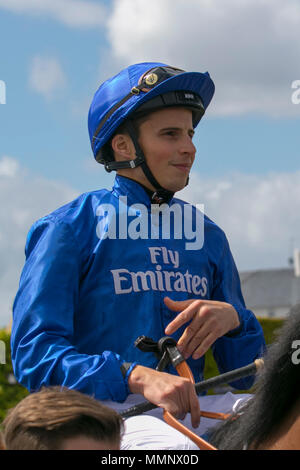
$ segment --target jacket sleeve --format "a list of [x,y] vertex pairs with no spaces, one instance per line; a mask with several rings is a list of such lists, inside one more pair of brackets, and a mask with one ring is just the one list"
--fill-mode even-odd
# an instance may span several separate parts
[[124,361],[119,355],[107,350],[98,355],[81,354],[73,345],[73,324],[79,292],[80,274],[80,254],[70,226],[47,217],[34,224],[28,235],[25,251],[26,261],[21,276],[19,288],[13,305],[13,320],[11,340],[13,367],[17,380],[31,391],[36,391],[43,386],[60,385],[73,388],[103,400],[124,401],[129,393],[127,385],[120,368]]
[[[217,300],[226,302],[232,305],[236,310],[239,316],[240,322],[240,326],[236,329],[219,338],[214,344],[212,348],[213,354],[218,366],[220,374],[246,365],[251,363],[256,359],[264,354],[265,348],[265,342],[262,327],[253,313],[246,308],[241,288],[239,275],[226,238],[225,236],[225,244],[223,253],[217,269],[216,281],[212,295],[212,300]],[[248,390],[253,384],[256,377],[252,376],[231,383],[230,385],[241,390]]]

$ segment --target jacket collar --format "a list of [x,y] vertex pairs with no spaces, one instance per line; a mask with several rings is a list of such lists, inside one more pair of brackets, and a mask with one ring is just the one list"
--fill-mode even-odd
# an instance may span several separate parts
[[120,175],[116,175],[116,176],[112,192],[117,197],[123,196],[127,196],[128,204],[141,203],[149,207],[153,204],[171,203],[173,196],[170,195],[170,193],[164,194],[158,194],[158,192],[153,192],[139,183],[129,178]]

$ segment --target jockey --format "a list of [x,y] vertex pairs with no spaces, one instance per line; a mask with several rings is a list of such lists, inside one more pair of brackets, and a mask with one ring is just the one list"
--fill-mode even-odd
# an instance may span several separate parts
[[[164,372],[155,370],[159,359],[151,352],[143,352],[133,345],[141,334],[156,341],[165,335],[172,336],[191,369],[196,382],[202,380],[205,353],[211,347],[221,373],[250,363],[264,352],[263,332],[253,313],[246,308],[241,291],[238,273],[224,232],[197,208],[175,197],[175,193],[187,185],[196,150],[192,140],[196,127],[204,114],[214,94],[214,85],[208,73],[189,72],[161,63],[148,63],[131,65],[102,84],[95,94],[89,110],[88,125],[91,144],[95,159],[109,171],[115,170],[117,174],[111,191],[103,189],[83,194],[75,200],[37,221],[29,231],[25,249],[26,259],[13,309],[12,342],[12,361],[17,379],[32,392],[43,386],[60,385],[80,390],[118,409],[120,404],[141,400],[141,395],[180,418],[190,413],[193,427],[199,426],[200,406],[193,385],[169,366]],[[254,381],[252,376],[230,384],[239,389],[248,389]],[[177,436],[171,435],[170,448],[182,448]],[[168,449],[167,440],[155,448]],[[141,440],[141,429],[135,424]]]

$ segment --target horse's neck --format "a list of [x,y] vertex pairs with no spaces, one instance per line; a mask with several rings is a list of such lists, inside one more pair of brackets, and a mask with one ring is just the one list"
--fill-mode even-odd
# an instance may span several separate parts
[[260,449],[271,450],[300,450],[300,398],[292,408],[288,415],[275,431],[270,438],[263,443],[259,447]]

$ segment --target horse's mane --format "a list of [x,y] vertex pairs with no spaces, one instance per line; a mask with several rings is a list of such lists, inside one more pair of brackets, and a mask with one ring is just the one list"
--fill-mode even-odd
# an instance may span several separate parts
[[237,414],[233,416],[209,432],[209,442],[220,450],[237,450],[242,449],[246,446],[254,448],[271,437],[299,398],[300,372],[300,363],[298,366],[292,359],[292,355],[295,351],[292,347],[293,342],[300,339],[300,305],[296,305],[290,312],[278,334],[276,340],[268,349],[264,357],[265,365],[263,370],[257,381],[255,394]]

